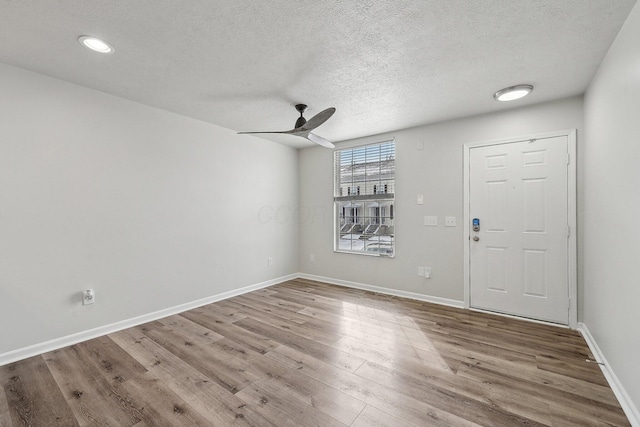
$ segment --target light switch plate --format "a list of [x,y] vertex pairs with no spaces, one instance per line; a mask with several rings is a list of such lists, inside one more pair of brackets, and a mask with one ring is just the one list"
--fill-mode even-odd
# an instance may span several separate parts
[[438,224],[438,220],[437,216],[424,216],[424,225],[427,226],[437,226]]

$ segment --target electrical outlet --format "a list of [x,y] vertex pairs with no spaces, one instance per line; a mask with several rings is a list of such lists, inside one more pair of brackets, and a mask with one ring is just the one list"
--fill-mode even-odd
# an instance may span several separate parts
[[456,225],[456,217],[454,216],[446,216],[445,219],[445,227],[455,227]]
[[424,267],[424,277],[428,279],[431,278],[431,267]]
[[273,264],[273,259],[272,257],[268,257],[268,266],[272,266]]
[[311,262],[314,262],[315,261],[315,257],[314,254],[310,254],[310,257],[309,258]]
[[83,292],[83,305],[87,305],[96,303],[95,302],[95,294],[93,289],[88,289]]

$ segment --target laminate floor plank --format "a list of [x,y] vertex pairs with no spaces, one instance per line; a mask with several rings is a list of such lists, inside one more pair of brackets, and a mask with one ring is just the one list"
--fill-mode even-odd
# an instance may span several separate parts
[[[395,367],[403,365],[411,365],[415,363],[429,366],[433,369],[438,369],[450,373],[456,371],[458,363],[454,360],[435,352],[426,351],[421,349],[415,349],[412,351],[395,352],[389,347],[378,345],[368,345],[358,340],[345,337],[333,344],[332,347],[354,355],[366,360],[388,367]],[[396,344],[394,347],[400,346],[402,344]],[[402,350],[408,350],[407,346]]]
[[536,357],[538,368],[541,370],[556,373],[600,385],[607,386],[608,384],[601,371],[597,363],[588,363],[585,357],[577,358],[576,361],[564,358],[560,355],[555,356],[548,354],[543,354]]
[[[416,321],[428,322],[437,327],[437,321],[456,321],[459,320],[449,314],[451,313],[445,310],[444,315],[428,312],[423,319],[414,315],[424,313],[416,310],[410,317],[407,310],[403,310],[399,308],[388,307],[387,310],[378,307],[374,310],[351,303],[346,303],[326,298],[323,300],[314,299],[311,295],[305,295],[309,308],[300,313],[311,315],[315,313],[319,315],[330,313],[335,314],[354,321],[366,323],[374,327],[384,326],[388,328],[403,326],[411,326],[415,328],[419,328],[423,325],[418,325]],[[292,290],[287,293],[279,293],[278,297],[296,301],[298,293]],[[487,320],[483,319],[479,322],[486,327]],[[467,318],[466,322],[470,324],[474,318]]]
[[316,380],[334,388],[342,392],[403,420],[404,424],[420,426],[426,425],[442,427],[459,426],[469,427],[480,425],[459,417],[454,413],[438,409],[427,402],[408,397],[378,383],[354,374],[340,370],[331,365],[286,346],[281,346],[266,354],[267,355]]
[[112,426],[125,427],[194,426],[280,427],[285,426],[413,427],[544,426],[548,427],[631,426],[597,364],[587,362],[594,357],[578,332],[565,328],[333,285],[306,279],[295,279],[4,366],[0,366],[0,427]]
[[[267,298],[253,298],[250,296],[245,294],[234,298],[234,301],[223,301],[222,303],[228,304],[234,307],[238,307],[238,311],[248,316],[254,310],[256,310],[276,316],[283,320],[300,324],[304,324],[308,319],[308,317],[300,314],[296,311],[302,310],[304,307],[297,304],[274,304],[273,302],[268,302]],[[291,310],[292,305],[295,307],[302,307],[297,310]]]
[[280,345],[269,338],[249,331],[234,324],[229,324],[209,319],[208,317],[201,314],[189,311],[180,314],[180,315],[213,331],[248,347],[258,352],[263,354]]
[[[544,399],[536,399],[534,393],[535,386],[528,383],[529,387],[520,387],[511,389],[509,393],[505,393],[501,387],[497,387],[495,383],[490,381],[478,381],[475,377],[460,375],[449,375],[424,364],[408,362],[391,367],[381,365],[373,362],[368,365],[375,372],[383,366],[385,372],[390,372],[395,375],[404,374],[416,381],[416,384],[425,383],[432,387],[469,398],[479,402],[499,408],[503,411],[536,421],[542,424],[550,424],[551,420],[548,404]],[[364,375],[363,371],[359,370],[356,374]]]
[[175,393],[160,379],[150,372],[143,375],[129,380],[121,384],[124,393],[136,402],[138,413],[144,422],[151,426],[208,426],[212,424],[188,403]]
[[[178,316],[172,316],[156,322],[166,327],[160,329],[165,333],[177,333],[171,329],[177,323],[188,327],[179,329],[179,339],[174,342],[184,341],[186,347],[174,346],[171,339],[159,339],[158,333],[154,333],[151,325],[143,325],[138,328],[133,328],[129,331],[139,330],[139,335],[129,335],[129,342],[145,345],[151,344],[143,339],[148,338],[152,343],[185,363],[193,361],[190,366],[202,373],[207,374],[210,381],[219,384],[228,391],[234,392],[240,389],[239,384],[231,387],[230,382],[242,382],[249,385],[250,381],[242,381],[248,378],[255,381],[265,378],[271,378],[285,374],[285,367],[251,348],[226,337],[216,336],[212,338],[198,325]],[[146,366],[151,366],[150,370],[154,370],[159,364],[159,360],[150,360],[146,358]],[[231,373],[232,380],[226,380],[227,374]],[[130,343],[122,345],[131,350]],[[226,374],[225,379],[221,379],[221,372]],[[159,352],[156,347],[155,356]]]
[[[231,399],[235,399],[234,395],[229,393],[226,389],[212,381],[205,375],[178,356],[174,354],[152,339],[147,336],[141,331],[133,328],[111,334],[111,338],[116,342],[127,352],[144,366],[157,377],[165,376],[165,383],[169,385],[182,384],[185,379],[197,385],[206,383],[219,390],[218,396],[227,396]],[[192,393],[183,393],[190,399]]]
[[196,315],[199,315],[208,320],[218,323],[233,323],[245,317],[245,315],[239,313],[236,307],[230,310],[223,304],[216,304],[214,305],[207,305],[190,310],[189,313]]
[[[283,284],[282,288],[290,289],[293,291],[301,291],[313,295],[321,295],[336,301],[341,305],[347,303],[357,306],[365,306],[399,314],[410,314],[409,312],[414,310],[418,313],[424,313],[426,309],[432,315],[439,313],[444,313],[457,318],[478,319],[478,316],[466,316],[458,311],[452,311],[449,307],[416,300],[409,300],[390,295],[377,293],[334,285],[329,285],[324,283],[302,279],[291,280],[288,284]],[[299,287],[304,284],[303,288]]]
[[284,290],[286,291],[278,292],[277,297],[280,299],[291,303],[303,305],[307,308],[321,310],[325,312],[341,315],[345,315],[345,309],[341,306],[317,301],[311,296],[304,293],[296,293],[289,290]]
[[255,301],[257,301],[277,307],[279,309],[281,309],[296,313],[307,307],[301,304],[294,303],[277,298],[277,291],[273,294],[268,296],[264,296],[258,295],[252,292],[252,293],[243,294],[242,297]]
[[166,385],[174,392],[190,404],[194,409],[207,418],[213,426],[270,426],[269,422],[245,404],[242,400],[178,357],[142,334],[132,329],[128,329],[112,335],[113,340],[117,342],[130,354],[138,360],[159,378],[163,378]]
[[41,356],[36,356],[3,367],[0,373],[0,383],[4,389],[10,417],[14,426],[58,426],[63,427],[80,426],[70,408],[66,403],[63,394]]
[[238,396],[252,406],[263,416],[278,426],[294,426],[345,427],[346,425],[329,416],[310,405],[301,404],[297,401],[288,398],[280,393],[278,387],[271,387],[267,384],[256,383],[239,392]]
[[[394,307],[390,305],[377,305],[382,303],[377,300],[373,301],[359,295],[356,297],[350,297],[350,290],[346,290],[341,299],[335,291],[327,294],[320,288],[316,290],[312,289],[302,289],[296,285],[295,281],[278,289],[277,297],[282,299],[297,298],[301,301],[305,301],[307,306],[316,306],[327,309],[332,308],[359,316],[364,316],[368,313],[373,313],[377,308],[386,307],[382,309],[385,313],[395,312]],[[324,289],[326,290],[337,288],[332,286]],[[376,296],[377,299],[384,298],[383,296]]]
[[[353,338],[360,337],[364,338],[369,337],[378,337],[395,343],[398,342],[409,345],[413,344],[412,338],[418,337],[418,341],[425,343],[427,347],[431,347],[432,338],[444,335],[439,332],[432,331],[414,324],[407,326],[408,322],[404,321],[407,316],[396,316],[394,322],[380,322],[372,323],[366,320],[359,319],[335,313],[330,313],[319,309],[309,308],[299,312],[313,318],[313,322],[320,325],[324,324],[327,328],[331,328],[344,337],[349,337]],[[443,334],[447,336],[450,334]]]
[[361,358],[314,341],[255,320],[248,318],[236,323],[238,326],[244,328],[252,332],[268,337],[274,341],[302,351],[320,360],[325,361],[344,370],[351,372],[355,371],[365,360]]
[[228,357],[212,350],[213,341],[208,341],[206,337],[190,336],[165,326],[159,327],[140,327],[141,332],[155,342],[183,360],[232,393],[235,393],[260,378],[250,371],[250,366],[241,359]]
[[599,417],[594,417],[588,413],[586,413],[575,407],[559,406],[552,403],[551,402],[550,407],[552,418],[552,427],[572,427],[576,426],[593,427],[607,427],[621,425],[627,426],[629,423],[621,423],[619,424],[603,422]]
[[255,384],[265,390],[271,390],[283,398],[297,401],[302,405],[311,406],[346,425],[350,425],[365,407],[365,403],[338,390],[295,370],[288,369],[278,375],[260,381]]
[[501,330],[484,325],[447,321],[445,322],[437,322],[436,326],[426,325],[422,325],[421,330],[426,331],[445,333],[457,337],[475,340],[486,344],[505,348],[526,353],[532,350],[539,354],[546,351],[551,354],[558,355],[562,355],[569,358],[584,358],[588,357],[590,353],[582,346],[578,346],[572,343],[567,343],[554,337],[536,338],[534,341],[530,335],[515,332],[508,330]]
[[551,340],[555,339],[561,342],[568,343],[572,343],[576,345],[582,346],[584,341],[579,332],[568,328],[552,326],[549,325],[523,321],[514,322],[515,319],[506,318],[504,319],[489,319],[488,326],[494,329],[505,331],[510,331],[542,339]]
[[109,383],[121,383],[130,378],[134,378],[145,373],[146,369],[135,360],[128,355],[123,349],[113,343],[113,341],[107,336],[103,336],[91,340],[79,343],[73,346],[77,349],[78,357],[93,364],[93,365],[103,376]]
[[[545,423],[550,423],[549,411],[547,405],[543,402],[529,399],[527,393],[513,393],[506,398],[496,393],[493,387],[486,387],[486,384],[475,381],[469,381],[468,377],[449,374],[454,371],[449,368],[450,364],[436,358],[426,360],[418,358],[407,357],[395,359],[388,357],[379,362],[372,357],[366,357],[367,361],[380,366],[418,378],[427,383],[440,389],[457,393],[488,404],[492,404],[506,408],[511,412]],[[354,348],[349,346],[346,351]]]
[[[534,355],[502,349],[486,344],[466,339],[454,338],[450,335],[434,332],[423,331],[400,327],[398,329],[378,328],[372,327],[363,323],[344,318],[340,334],[349,342],[356,341],[364,345],[392,353],[422,355],[427,359],[435,356],[437,360],[443,359],[441,355],[445,355],[449,359],[468,361],[468,359],[474,360],[478,358],[482,359],[488,357],[494,358],[493,354],[500,354],[500,360],[509,360],[525,365],[535,367],[537,362]],[[331,314],[324,317],[327,322],[338,322],[336,315]]]
[[[196,344],[207,348],[207,356],[213,357],[217,360],[227,361],[235,366],[239,369],[255,376],[256,380],[267,378],[271,378],[285,374],[287,368],[269,358],[264,357],[262,353],[256,351],[250,347],[237,342],[229,338],[224,337],[207,342],[200,342],[198,337],[194,336],[186,335],[185,339],[189,339],[192,345]],[[174,324],[172,318],[159,320],[160,323],[170,326]],[[189,320],[184,319],[179,322],[182,323]],[[188,330],[183,332],[188,334]]]
[[375,325],[368,321],[364,321],[343,315],[314,308],[306,308],[298,313],[308,317],[310,322],[318,324],[324,324],[329,329],[337,332],[344,336],[351,332],[357,331],[365,333],[378,333],[391,338],[396,337],[403,332],[403,326],[399,323],[387,323],[383,325]]
[[549,405],[561,406],[577,408],[588,415],[594,420],[602,419],[603,422],[618,424],[625,420],[624,415],[620,412],[618,407],[593,399],[584,397],[584,395],[560,390],[552,390],[547,387],[542,387],[538,384],[512,377],[510,375],[476,367],[462,369],[458,374],[459,377],[474,379],[481,384],[491,384],[493,390],[503,396],[507,396],[511,399],[525,398],[529,402],[545,402]]
[[224,339],[224,336],[209,329],[180,315],[174,315],[158,320],[157,322],[178,331],[184,335],[192,336],[196,337],[197,340],[211,344],[219,340]]
[[[134,425],[142,420],[121,406],[120,399],[112,390],[112,381],[104,377],[95,365],[86,357],[86,353],[80,351],[79,346],[76,345],[46,353],[44,357],[47,365],[75,416],[81,426],[88,426],[95,425],[104,426],[115,425],[125,427]],[[117,347],[122,351],[122,347]]]
[[3,388],[0,384],[0,427],[9,427],[12,425],[9,408],[6,396]]
[[518,414],[505,410],[498,405],[499,402],[491,402],[486,400],[491,390],[487,388],[487,395],[480,400],[465,396],[464,390],[451,391],[417,379],[412,375],[408,375],[382,366],[367,362],[356,371],[357,375],[401,393],[428,402],[442,410],[454,413],[470,421],[485,425],[508,426],[526,425],[531,426],[541,426],[546,424],[523,417]]
[[449,335],[457,340],[460,339],[476,342],[497,350],[504,349],[524,354],[540,356],[550,356],[574,362],[583,361],[589,356],[585,349],[578,350],[572,349],[554,348],[543,343],[538,343],[533,339],[527,339],[510,335],[505,335],[502,341],[494,331],[488,330],[476,329],[467,331],[454,327],[445,327],[439,326],[436,328],[429,329],[429,331],[440,333],[440,335]]
[[477,369],[483,369],[500,374],[509,375],[515,381],[526,381],[538,384],[551,392],[555,390],[562,391],[579,395],[586,392],[594,400],[616,406],[618,402],[610,387],[596,384],[575,378],[538,369],[536,364],[525,364],[490,355],[476,354],[472,356],[461,358],[453,356],[459,362],[457,374],[465,376],[468,370],[464,368]]
[[[407,425],[405,421],[395,417],[395,416],[388,414],[372,406],[367,405],[350,427],[374,427],[397,426]],[[420,427],[415,425],[411,426]]]
[[260,308],[255,306],[252,308],[247,306],[243,308],[243,312],[247,317],[296,334],[302,337],[324,344],[329,345],[337,341],[341,337],[324,325],[320,325],[311,321],[307,318],[304,322],[297,322],[285,319],[283,317],[264,311]]

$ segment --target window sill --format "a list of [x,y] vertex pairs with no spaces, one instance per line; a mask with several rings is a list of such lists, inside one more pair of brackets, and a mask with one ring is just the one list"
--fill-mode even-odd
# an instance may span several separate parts
[[356,251],[335,250],[332,252],[337,253],[356,255],[360,255],[372,257],[391,258],[395,258],[395,254],[391,255],[380,253],[357,252]]

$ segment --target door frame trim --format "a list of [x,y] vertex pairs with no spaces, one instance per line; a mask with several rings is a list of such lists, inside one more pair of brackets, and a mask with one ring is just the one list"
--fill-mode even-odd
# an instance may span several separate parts
[[567,221],[570,231],[568,242],[567,275],[569,291],[568,326],[573,329],[577,329],[578,323],[577,261],[577,178],[576,171],[577,161],[576,150],[577,132],[575,128],[565,130],[476,142],[463,144],[463,151],[464,213],[463,245],[464,249],[464,307],[470,309],[470,233],[470,212],[469,208],[470,194],[470,150],[473,148],[511,143],[536,139],[542,139],[566,136],[568,144],[569,162],[567,169],[568,201]]

